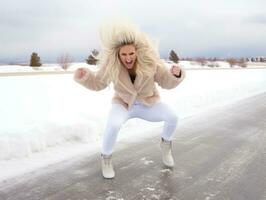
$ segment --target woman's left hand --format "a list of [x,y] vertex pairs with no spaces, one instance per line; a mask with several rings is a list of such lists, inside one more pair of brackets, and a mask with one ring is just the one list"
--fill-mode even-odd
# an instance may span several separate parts
[[181,71],[180,67],[176,65],[172,65],[171,69],[171,73],[176,76],[179,76],[181,72]]

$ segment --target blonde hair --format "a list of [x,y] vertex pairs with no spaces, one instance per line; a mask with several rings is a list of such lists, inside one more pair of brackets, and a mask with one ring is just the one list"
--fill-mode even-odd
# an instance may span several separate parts
[[136,50],[137,59],[136,60],[136,75],[140,74],[144,75],[149,76],[153,75],[156,69],[156,65],[161,63],[159,56],[158,50],[146,34],[140,32],[137,26],[130,22],[122,23],[118,23],[107,24],[103,25],[100,30],[100,36],[102,47],[100,58],[99,65],[106,68],[102,78],[106,80],[116,82],[120,71],[123,66],[119,58],[119,51],[121,46],[131,44],[135,46]]

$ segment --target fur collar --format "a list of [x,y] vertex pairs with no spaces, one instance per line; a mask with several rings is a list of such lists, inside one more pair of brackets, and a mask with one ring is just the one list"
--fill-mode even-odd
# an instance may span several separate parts
[[145,85],[148,81],[150,77],[148,76],[144,76],[141,74],[137,74],[135,79],[134,84],[132,82],[128,73],[127,69],[123,68],[122,68],[118,76],[119,81],[118,79],[119,84],[123,86],[129,93],[134,94],[138,93]]

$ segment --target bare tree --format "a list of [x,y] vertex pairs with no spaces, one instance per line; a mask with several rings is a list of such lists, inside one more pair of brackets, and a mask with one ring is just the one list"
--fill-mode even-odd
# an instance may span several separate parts
[[237,64],[242,67],[245,68],[247,67],[246,59],[245,58],[241,58],[238,62]]
[[203,57],[198,57],[200,58],[196,58],[196,62],[197,62],[202,66],[206,65],[207,63],[207,59]]
[[233,67],[234,66],[238,63],[237,59],[236,59],[232,57],[225,60],[229,63],[230,67]]
[[62,69],[67,70],[73,61],[73,59],[67,54],[62,54],[62,55],[58,57],[57,61],[59,65],[60,65]]

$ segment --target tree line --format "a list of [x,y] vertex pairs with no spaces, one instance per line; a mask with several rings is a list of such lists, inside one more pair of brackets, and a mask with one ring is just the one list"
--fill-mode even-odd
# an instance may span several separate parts
[[[203,57],[189,58],[191,57],[180,58],[174,50],[171,50],[169,54],[168,61],[170,61],[176,63],[183,60],[189,61],[193,61],[197,63],[202,66],[217,67],[219,67],[219,64],[215,61],[221,61],[228,62],[231,67],[235,66],[236,65],[243,67],[247,67],[247,62],[266,62],[266,57],[262,57],[242,58],[236,58],[232,57],[224,59],[224,58],[211,57],[209,58]],[[62,68],[66,70],[70,65],[73,61],[73,59],[67,54],[62,54],[59,58],[58,56],[57,62]],[[92,65],[96,65],[99,59],[99,51],[95,49],[93,49],[85,60],[87,64]],[[42,65],[40,57],[35,51],[31,55],[30,62],[30,66],[33,67],[39,67]]]

